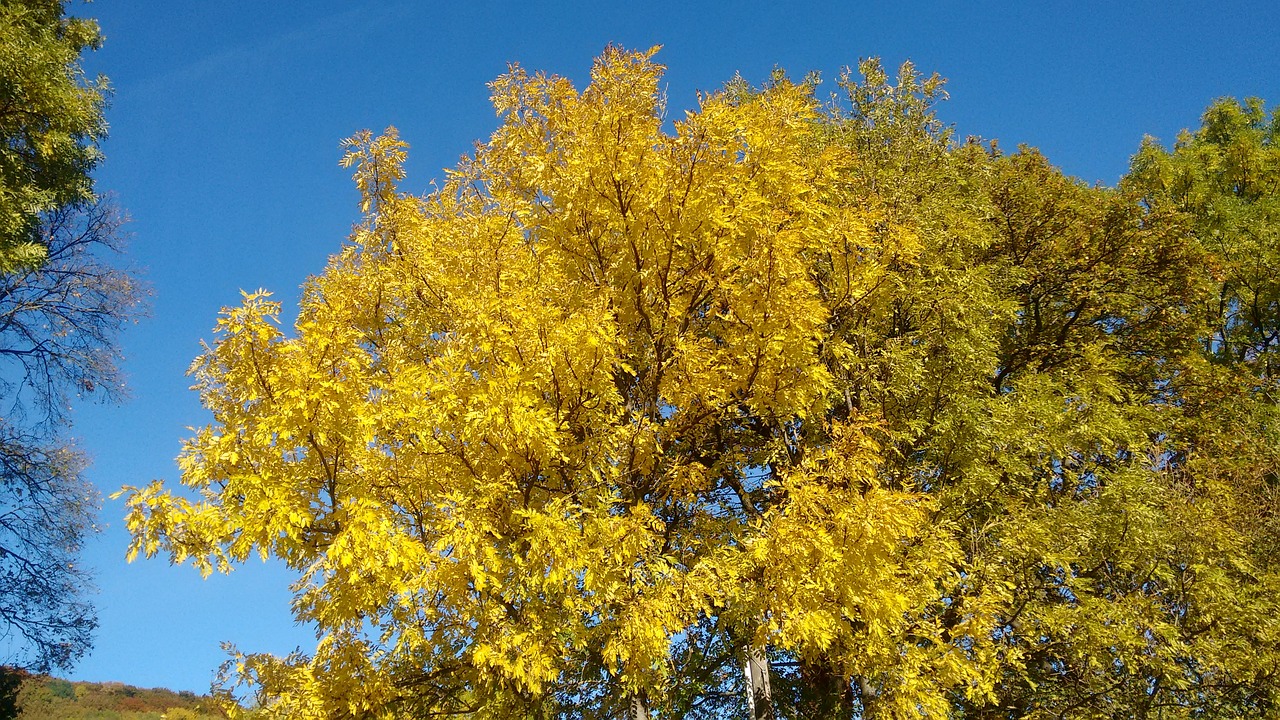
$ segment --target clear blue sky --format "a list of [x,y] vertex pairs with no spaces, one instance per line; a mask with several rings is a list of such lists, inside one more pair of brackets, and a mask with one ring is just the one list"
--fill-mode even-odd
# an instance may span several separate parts
[[[116,91],[108,116],[112,130],[97,188],[115,194],[132,215],[130,262],[143,269],[154,291],[152,314],[122,338],[133,398],[123,406],[81,406],[74,431],[95,460],[89,474],[106,496],[123,485],[175,479],[180,440],[207,419],[184,374],[223,306],[238,302],[240,289],[268,288],[289,305],[306,276],[320,272],[358,218],[357,193],[339,165],[338,141],[360,129],[396,125],[412,147],[405,189],[421,191],[496,126],[485,86],[512,62],[584,81],[593,57],[609,42],[637,49],[662,44],[671,110],[693,107],[698,90],[715,90],[736,72],[758,83],[777,65],[797,76],[816,69],[829,79],[864,56],[881,56],[891,68],[906,59],[949,78],[950,99],[940,113],[958,132],[1037,146],[1066,171],[1090,182],[1115,183],[1145,133],[1169,141],[1216,97],[1253,95],[1280,102],[1280,3],[1098,2],[783,3],[423,2],[180,2],[100,0],[73,12],[100,18],[107,45],[87,60],[90,71],[109,74]],[[228,576],[202,581],[194,570],[157,560],[126,564],[121,502],[106,501],[101,518],[106,528],[86,552],[98,571],[100,626],[94,650],[70,677],[205,692],[222,655],[220,641],[233,641],[246,650],[284,653],[315,641],[290,615],[287,572],[255,561]]]

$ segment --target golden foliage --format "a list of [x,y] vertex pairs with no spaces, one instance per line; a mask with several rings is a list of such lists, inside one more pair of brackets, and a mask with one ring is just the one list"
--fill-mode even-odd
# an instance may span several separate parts
[[669,124],[653,54],[607,49],[585,88],[516,67],[491,85],[500,128],[425,198],[398,193],[405,147],[393,131],[346,142],[367,222],[308,286],[291,336],[278,327],[279,306],[260,290],[225,312],[192,374],[214,421],[188,440],[179,463],[194,500],[155,486],[128,491],[133,551],[221,571],[255,553],[281,558],[299,573],[294,612],[320,632],[314,653],[286,658],[234,654],[227,673],[257,686],[266,717],[405,717],[446,711],[476,717],[617,716],[633,696],[664,717],[741,713],[739,664],[752,647],[779,660],[776,703],[782,712],[847,717],[1044,717],[1153,707],[1258,709],[1263,701],[1205,679],[1218,676],[1255,690],[1272,682],[1242,658],[1245,643],[1274,654],[1274,571],[1244,550],[1257,524],[1243,523],[1231,481],[1183,458],[1186,412],[1201,396],[1181,382],[1203,367],[1196,306],[1212,290],[1205,251],[1186,241],[1182,216],[1139,203],[1134,193],[1079,186],[1029,150],[1011,156],[951,142],[931,114],[942,85],[905,67],[896,87],[876,64],[864,64],[865,83],[846,78],[847,108],[821,106],[812,87],[777,77],[761,90],[734,83]]

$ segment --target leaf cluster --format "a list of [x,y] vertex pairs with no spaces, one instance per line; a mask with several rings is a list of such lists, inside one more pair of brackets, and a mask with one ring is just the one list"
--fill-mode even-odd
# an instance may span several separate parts
[[80,64],[81,52],[98,48],[102,39],[93,20],[65,16],[65,0],[11,0],[0,5],[0,272],[7,273],[40,264],[46,256],[39,237],[42,212],[93,200],[91,172],[102,158],[96,144],[107,132],[103,112],[108,86],[105,78],[86,78]]

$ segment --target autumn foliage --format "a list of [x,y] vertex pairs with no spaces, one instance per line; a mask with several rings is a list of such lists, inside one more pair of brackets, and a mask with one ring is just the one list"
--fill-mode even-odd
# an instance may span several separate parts
[[[364,220],[348,245],[305,288],[297,323],[286,335],[268,292],[254,292],[225,313],[191,373],[214,421],[187,441],[180,461],[189,496],[157,484],[128,491],[134,550],[219,572],[255,554],[277,556],[297,571],[294,613],[319,631],[315,650],[285,658],[235,653],[226,680],[250,682],[267,717],[663,717],[864,717],[1245,717],[1274,713],[1280,641],[1277,502],[1276,130],[1254,106],[1220,105],[1228,130],[1186,136],[1172,152],[1148,143],[1119,189],[1086,186],[1065,176],[1034,150],[955,142],[932,113],[942,85],[905,67],[894,85],[875,62],[838,82],[842,95],[824,104],[811,82],[731,83],[679,117],[668,113],[652,54],[609,49],[595,64],[589,87],[515,68],[491,85],[500,127],[424,198],[399,191],[406,145],[394,133],[353,137],[346,156],[363,198]],[[1253,149],[1249,191],[1226,188],[1198,157],[1225,144]],[[1228,227],[1203,207],[1218,201],[1239,211]],[[764,667],[769,683],[747,682],[749,659]]]

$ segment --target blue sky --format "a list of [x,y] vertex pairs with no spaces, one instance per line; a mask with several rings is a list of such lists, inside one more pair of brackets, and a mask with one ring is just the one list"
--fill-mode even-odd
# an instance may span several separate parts
[[[1145,133],[1169,142],[1216,97],[1253,95],[1280,102],[1280,4],[1149,2],[724,3],[480,2],[179,2],[99,0],[91,5],[72,3],[73,13],[99,18],[107,43],[85,63],[91,72],[108,74],[115,88],[98,190],[113,193],[132,216],[129,262],[141,269],[154,291],[151,315],[122,338],[133,399],[121,406],[80,406],[74,431],[95,461],[88,475],[107,495],[124,485],[178,477],[174,460],[187,429],[207,420],[184,372],[210,334],[220,307],[238,302],[240,290],[270,289],[289,307],[306,276],[319,273],[359,218],[356,190],[339,164],[338,141],[363,128],[397,127],[411,146],[405,190],[421,191],[496,126],[485,85],[514,62],[584,82],[592,60],[609,42],[636,49],[661,44],[670,108],[679,112],[738,73],[758,83],[777,65],[797,76],[814,69],[830,80],[865,56],[879,56],[892,68],[907,58],[950,79],[941,117],[958,132],[1038,147],[1068,172],[1090,182],[1115,183]],[[193,569],[155,560],[126,565],[121,502],[104,502],[104,531],[85,552],[98,574],[100,623],[95,649],[69,677],[204,692],[224,655],[218,643],[231,640],[245,650],[284,653],[315,641],[289,614],[288,572],[254,561],[227,576],[202,581]]]

